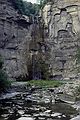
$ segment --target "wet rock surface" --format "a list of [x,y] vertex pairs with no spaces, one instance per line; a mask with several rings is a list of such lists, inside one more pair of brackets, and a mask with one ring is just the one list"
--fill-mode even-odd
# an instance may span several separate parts
[[[19,87],[15,87],[15,89],[13,92],[13,88],[11,93],[6,93],[9,94],[9,98],[8,96],[0,99],[0,120],[70,120],[70,119],[75,117],[76,115],[77,117],[78,112],[75,108],[66,102],[62,101],[57,101],[55,96],[57,96],[59,93],[55,95],[54,93],[55,92],[50,90],[52,89],[44,89],[36,88],[35,90],[31,91],[31,88],[27,88],[24,84],[22,88],[22,86],[21,84]],[[18,94],[14,94],[16,93],[18,92]],[[6,96],[5,94],[4,96]]]

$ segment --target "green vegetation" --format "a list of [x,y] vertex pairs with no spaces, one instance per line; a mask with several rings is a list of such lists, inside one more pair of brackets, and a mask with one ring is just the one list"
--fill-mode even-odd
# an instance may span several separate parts
[[25,15],[29,15],[27,16],[32,15],[38,15],[39,11],[39,5],[37,4],[33,4],[30,2],[24,2],[25,11]]
[[39,5],[37,4],[32,4],[31,2],[27,2],[22,0],[16,0],[12,1],[15,6],[16,10],[17,8],[21,14],[29,16],[32,15],[37,15],[39,11]]
[[17,8],[21,14],[24,14],[25,10],[24,5],[22,0],[14,0],[13,2],[15,6],[16,10]]
[[77,63],[80,63],[80,48],[77,48],[77,52],[76,56],[77,60]]
[[28,85],[29,83],[31,86],[33,86],[31,85],[40,87],[45,88],[49,88],[58,87],[62,85],[63,83],[61,81],[51,80],[30,80],[32,81],[28,81]]
[[8,76],[7,75],[3,69],[3,60],[0,54],[0,92],[4,91],[6,88],[10,86],[10,81],[8,80]]
[[78,46],[77,48],[77,52],[75,57],[76,59],[76,65],[77,65],[75,69],[78,71],[76,72],[80,72],[80,48]]
[[38,15],[40,9],[44,7],[46,5],[44,4],[48,4],[46,3],[52,1],[50,0],[37,0],[37,3],[40,3],[38,4],[35,3],[33,4],[30,2],[25,1],[21,0],[14,0],[12,1],[16,9],[18,9],[21,14],[29,16],[32,15]]

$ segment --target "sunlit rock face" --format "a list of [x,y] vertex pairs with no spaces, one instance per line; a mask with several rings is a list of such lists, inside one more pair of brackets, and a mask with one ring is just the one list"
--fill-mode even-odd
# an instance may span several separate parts
[[47,33],[49,36],[47,39],[45,35],[45,41],[47,41],[47,44],[50,49],[50,67],[52,72],[53,78],[57,78],[55,77],[62,79],[60,78],[67,79],[73,79],[75,78],[77,74],[76,65],[76,57],[77,48],[80,44],[78,40],[79,35],[80,31],[80,0],[55,0],[51,3],[48,3],[43,9],[43,15],[44,25],[48,27],[45,28],[45,33],[47,30]]
[[43,19],[45,23],[46,27],[47,26],[49,22],[51,17],[50,14],[51,4],[49,3],[46,5],[45,5],[42,11],[43,11]]
[[3,56],[4,60],[4,66],[10,78],[15,78],[21,75],[26,75],[28,73],[27,70],[27,62],[29,46],[29,43],[31,39],[30,32],[30,25],[29,18],[21,15],[17,13],[19,12],[15,9],[14,3],[13,5],[12,0],[3,0],[1,1],[0,2],[0,54]]
[[[62,29],[67,30],[67,29],[72,27],[73,33],[74,32],[79,32],[80,30],[79,23],[80,25],[79,21],[80,23],[80,1],[78,0],[54,0],[54,1],[53,3],[49,3],[46,5],[45,6],[43,9],[43,18],[46,26],[47,25],[49,24],[50,30],[52,30],[53,30],[52,36],[56,37],[57,36],[57,32]],[[50,31],[50,35],[51,35],[51,31]],[[72,23],[72,26],[71,25]]]

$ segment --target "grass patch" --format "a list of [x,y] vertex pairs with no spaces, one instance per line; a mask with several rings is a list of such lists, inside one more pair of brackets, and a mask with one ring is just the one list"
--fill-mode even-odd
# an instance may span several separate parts
[[32,85],[30,86],[35,86],[47,88],[59,87],[60,86],[63,84],[61,81],[53,80],[32,80],[28,81],[28,84]]

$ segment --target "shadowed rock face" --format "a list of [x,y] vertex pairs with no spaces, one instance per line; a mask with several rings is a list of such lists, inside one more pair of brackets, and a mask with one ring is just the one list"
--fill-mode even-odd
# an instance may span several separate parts
[[[7,0],[2,0],[4,1],[0,1],[0,54],[3,56],[4,60],[4,66],[10,78],[19,78],[23,76],[24,76],[25,79],[29,74],[31,80],[33,73],[36,73],[37,76],[40,76],[36,79],[41,78],[41,70],[35,66],[37,66],[36,63],[40,60],[41,60],[45,61],[48,65],[49,69],[49,73],[51,74],[50,78],[53,79],[63,79],[65,78],[67,80],[77,78],[76,62],[76,58],[77,46],[80,46],[79,40],[80,24],[80,1],[78,0],[55,0],[52,2],[47,3],[43,9],[43,14],[42,19],[39,20],[37,24],[35,23],[32,25],[28,17],[23,16],[19,14],[14,5],[11,1]],[[36,56],[34,60],[33,61],[33,57]],[[37,68],[33,70],[33,67]],[[35,61],[34,65],[33,64],[34,61]]]
[[46,5],[45,6],[43,9],[43,17],[45,29],[48,29],[44,31],[50,36],[47,39],[45,36],[45,42],[46,40],[47,44],[50,48],[50,56],[51,54],[50,61],[53,78],[55,76],[61,76],[62,74],[62,78],[73,79],[77,76],[76,75],[77,72],[75,68],[76,68],[76,57],[77,48],[80,44],[78,40],[78,35],[80,32],[80,5],[80,1],[78,0],[54,0],[53,4],[52,2],[51,2]]
[[14,78],[24,74],[24,75],[28,74],[27,68],[27,64],[26,64],[28,56],[29,46],[28,48],[29,44],[29,43],[31,39],[30,32],[30,24],[29,17],[26,16],[26,17],[19,14],[18,13],[17,9],[16,11],[14,5],[11,1],[7,0],[4,0],[0,1],[0,54],[3,56],[4,60],[4,66],[10,78]]
[[[29,75],[31,80],[33,77],[33,65],[32,67],[33,62],[32,57],[33,57],[33,53],[37,52],[40,48],[39,42],[40,42],[43,40],[40,41],[39,26],[36,22],[33,24],[31,23],[33,23],[28,16],[22,15],[15,9],[15,2],[12,0],[2,0],[4,1],[0,1],[0,53],[4,59],[4,67],[6,70],[10,78],[14,79],[16,78],[20,80],[28,78]],[[27,66],[31,66],[29,71],[29,67]],[[38,73],[39,72],[35,73],[38,74]],[[35,69],[34,71],[36,71]],[[40,76],[39,74],[38,76]]]

